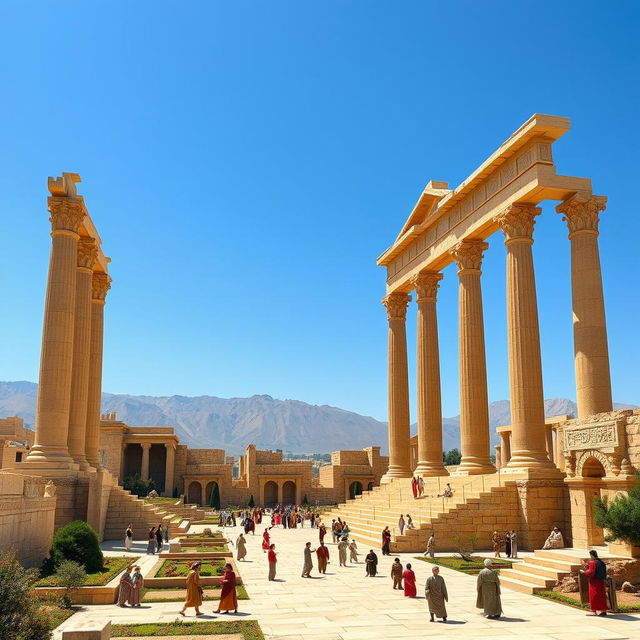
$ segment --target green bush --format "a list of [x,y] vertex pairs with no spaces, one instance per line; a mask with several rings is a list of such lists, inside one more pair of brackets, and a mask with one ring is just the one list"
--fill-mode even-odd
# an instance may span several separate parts
[[211,493],[210,506],[216,510],[220,510],[221,504],[219,487],[217,481],[213,486]]
[[621,494],[615,497],[609,505],[607,498],[594,498],[594,513],[595,523],[600,527],[607,529],[609,533],[606,537],[607,541],[619,540],[636,545],[640,545],[640,475],[636,484],[627,495]]
[[457,448],[453,448],[445,453],[443,451],[443,461],[445,465],[456,465],[460,464],[461,460],[461,453]]
[[62,604],[64,608],[71,608],[72,604],[72,595],[76,590],[84,585],[87,579],[87,574],[83,567],[77,562],[70,560],[63,560],[60,564],[56,572],[56,577],[60,585],[65,588],[65,592],[62,598]]
[[250,497],[248,504],[249,509],[250,508],[254,508],[255,507],[255,503],[253,493]]
[[144,479],[138,474],[126,477],[123,482],[123,488],[129,491],[133,494],[139,497],[147,497],[150,491],[155,490],[155,484],[152,478]]
[[88,524],[82,521],[74,521],[58,529],[55,533],[50,551],[50,560],[49,567],[59,567],[64,560],[72,560],[78,563],[89,573],[94,573],[100,571],[104,568],[104,559],[96,533]]

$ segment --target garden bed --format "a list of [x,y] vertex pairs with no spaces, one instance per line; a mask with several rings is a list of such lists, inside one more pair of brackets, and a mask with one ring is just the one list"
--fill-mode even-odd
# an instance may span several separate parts
[[[157,588],[151,589],[143,588],[143,592],[141,598],[142,602],[181,602],[185,600],[186,594],[186,589],[167,589]],[[220,597],[221,587],[213,587],[203,589],[203,601],[217,601]],[[248,600],[249,597],[243,584],[236,587],[238,600]]]
[[[145,586],[152,588],[166,588],[181,589],[185,588],[186,579],[190,569],[188,565],[195,560],[202,560],[201,555],[187,561],[183,556],[179,559],[166,560],[161,558],[145,576]],[[219,586],[223,572],[224,563],[230,562],[234,568],[238,585],[242,580],[237,569],[230,558],[213,558],[202,562],[202,567],[200,573],[200,582],[203,587]]]
[[38,614],[41,619],[45,620],[49,629],[53,630],[74,614],[76,611],[74,608],[68,609],[60,607],[60,597],[44,596],[46,597],[37,597],[38,610]]
[[121,625],[112,625],[111,638],[122,637],[154,636],[158,637],[169,636],[202,635],[208,636],[217,635],[229,635],[238,634],[245,640],[264,640],[264,636],[257,621],[253,620],[244,621],[184,622],[178,620],[170,623],[156,623]]
[[[140,557],[125,557],[120,556],[116,557],[104,557],[104,569],[94,573],[87,574],[87,579],[83,587],[107,585],[111,580],[124,571],[126,567],[136,564]],[[51,575],[42,578],[34,584],[34,588],[45,587],[56,587],[60,586],[58,580],[55,575]]]
[[[550,590],[543,590],[541,591],[536,591],[534,595],[542,598],[584,610],[589,610],[589,606],[580,602],[580,593],[561,593]],[[618,610],[621,612],[640,612],[640,593],[634,594],[618,591],[617,590],[616,595],[618,603]]]
[[[468,562],[461,558],[456,556],[442,556],[437,558],[433,558],[424,556],[419,556],[414,558],[416,559],[452,569],[470,575],[477,575],[484,567],[484,557],[478,556],[472,556],[472,562]],[[492,568],[499,570],[512,568],[512,563],[510,560],[498,558],[491,558],[493,564]]]
[[[156,572],[153,577],[163,578],[168,577],[185,577],[189,574],[191,562],[186,560],[165,560]],[[202,563],[200,571],[200,577],[222,576],[224,570],[224,562],[221,560],[214,559]]]

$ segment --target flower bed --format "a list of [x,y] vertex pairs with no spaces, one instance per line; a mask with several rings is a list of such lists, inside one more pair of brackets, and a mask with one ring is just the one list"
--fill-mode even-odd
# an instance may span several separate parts
[[[472,556],[472,562],[468,562],[459,557],[453,556],[443,556],[436,558],[427,557],[423,556],[415,557],[415,559],[452,569],[470,575],[477,575],[484,567],[484,557],[478,556]],[[491,558],[494,569],[511,569],[513,564],[509,559]]]
[[[175,560],[165,560],[156,573],[154,577],[162,578],[187,576],[190,570],[190,566],[191,562]],[[217,576],[221,576],[224,571],[224,561],[217,560],[203,561],[200,571],[200,575],[204,577]]]
[[169,623],[155,623],[124,625],[113,625],[111,634],[113,638],[119,637],[160,636],[206,635],[206,636],[241,634],[244,640],[264,640],[264,636],[257,621],[252,620],[244,621],[187,622],[177,621]]
[[[104,569],[98,572],[87,574],[87,579],[84,586],[102,586],[107,584],[114,578],[122,572],[126,567],[136,563],[140,557],[125,557],[119,556],[117,557],[104,557]],[[33,587],[56,587],[60,586],[58,580],[55,575],[50,575],[42,578],[35,583]]]

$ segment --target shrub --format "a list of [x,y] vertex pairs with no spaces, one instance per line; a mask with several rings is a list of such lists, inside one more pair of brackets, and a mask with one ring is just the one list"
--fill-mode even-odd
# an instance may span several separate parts
[[250,497],[248,504],[249,509],[250,508],[254,508],[255,507],[255,503],[253,493]]
[[63,560],[60,564],[56,572],[56,576],[61,586],[65,588],[65,592],[62,598],[62,604],[64,608],[71,609],[72,601],[72,594],[86,582],[87,574],[83,567],[77,562],[70,560]]
[[54,567],[59,567],[64,560],[72,560],[78,563],[89,573],[94,573],[100,571],[104,568],[104,558],[99,546],[98,538],[94,530],[86,523],[82,521],[74,521],[58,529],[54,536],[50,551],[50,559]]
[[455,448],[450,450],[443,454],[443,462],[447,465],[456,465],[460,464],[461,460],[461,454],[457,448]]
[[123,482],[123,488],[140,497],[147,497],[150,491],[155,490],[155,484],[152,478],[144,479],[138,474],[126,477]]
[[608,530],[607,541],[619,540],[636,545],[640,545],[640,475],[636,484],[627,495],[621,494],[615,497],[609,505],[607,498],[594,498],[594,518],[597,525]]
[[220,495],[219,487],[217,481],[213,486],[211,494],[210,506],[217,510],[219,510],[221,506]]
[[0,640],[49,640],[51,636],[46,620],[38,614],[37,606],[29,593],[31,587],[38,577],[38,571],[24,569],[17,560],[14,553],[10,552],[0,553]]

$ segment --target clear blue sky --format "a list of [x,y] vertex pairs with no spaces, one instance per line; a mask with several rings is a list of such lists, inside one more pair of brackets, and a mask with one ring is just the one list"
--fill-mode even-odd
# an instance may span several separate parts
[[[381,303],[385,273],[374,260],[394,239],[428,179],[446,180],[454,187],[535,111],[571,117],[573,129],[554,146],[559,173],[593,178],[594,192],[610,197],[600,236],[615,400],[639,404],[638,190],[639,6],[637,2],[238,2],[3,2],[0,29],[2,147],[0,155],[0,380],[37,380],[44,295],[50,242],[46,206],[46,177],[72,170],[84,178],[79,186],[112,261],[113,288],[108,297],[103,389],[116,393],[244,396],[261,393],[342,407],[386,419],[386,316]],[[536,228],[535,259],[538,286],[546,396],[575,397],[567,232],[552,203],[546,203]],[[490,400],[508,398],[503,243],[495,234],[485,261],[484,294]],[[444,415],[458,414],[456,275],[449,266],[441,287],[439,310]],[[415,310],[408,318],[411,376],[414,372]]]

